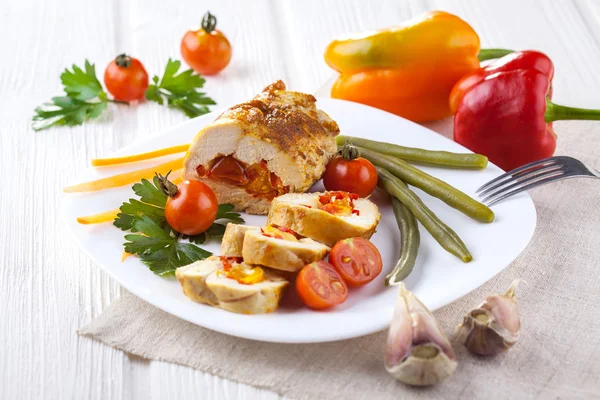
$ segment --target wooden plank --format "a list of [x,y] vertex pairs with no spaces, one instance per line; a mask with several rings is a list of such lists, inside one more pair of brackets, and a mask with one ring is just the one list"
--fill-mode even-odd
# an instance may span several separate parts
[[110,124],[110,115],[104,122],[71,129],[63,128],[37,133],[31,132],[30,121],[34,107],[52,96],[60,88],[58,79],[61,69],[75,62],[81,65],[85,57],[97,61],[100,72],[115,51],[114,3],[85,4],[81,2],[49,0],[41,3],[26,0],[3,4],[0,32],[3,51],[10,56],[10,62],[0,63],[0,117],[2,121],[0,169],[15,182],[13,189],[0,191],[2,226],[0,230],[2,241],[0,283],[1,320],[0,333],[4,343],[0,348],[0,398],[119,398],[122,391],[122,353],[76,336],[77,327],[97,314],[119,294],[119,288],[73,246],[59,219],[62,194],[60,188],[74,179],[79,169],[87,163],[90,155],[103,149],[113,138],[122,135],[125,127],[118,123]]

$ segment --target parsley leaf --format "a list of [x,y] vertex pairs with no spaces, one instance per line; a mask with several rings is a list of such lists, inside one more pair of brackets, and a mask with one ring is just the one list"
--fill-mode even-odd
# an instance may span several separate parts
[[120,208],[120,212],[115,220],[113,224],[122,230],[130,230],[135,233],[135,222],[145,215],[151,219],[160,226],[164,227],[166,223],[166,220],[164,212],[164,208],[155,207],[155,206],[141,202],[135,199],[130,199],[129,202],[124,202]]
[[148,265],[155,274],[163,276],[169,276],[174,274],[176,268],[189,264],[195,261],[203,259],[213,254],[192,244],[179,242],[178,237],[166,231],[150,218],[143,215],[140,219],[136,220],[134,228],[142,234],[131,234],[124,236],[127,241],[124,245],[125,251],[130,253],[139,255],[143,262]]
[[73,71],[65,70],[61,75],[61,81],[68,96],[76,100],[86,101],[91,99],[100,98],[105,100],[106,94],[103,90],[101,84],[96,76],[95,65],[91,64],[86,60],[84,65],[85,71],[75,65],[72,66]]
[[233,223],[244,223],[244,221],[241,217],[239,213],[233,213],[234,206],[230,204],[222,204],[218,206],[218,210],[216,220],[225,219],[229,220]]
[[135,223],[138,220],[144,215],[146,215],[163,228],[167,225],[164,213],[164,207],[166,203],[167,197],[159,188],[159,180],[155,176],[152,183],[146,179],[142,179],[140,183],[134,184],[132,188],[136,195],[140,197],[140,200],[132,199],[122,204],[120,208],[120,212],[112,224],[122,230],[136,232]]
[[[121,230],[133,232],[125,236],[126,242],[124,248],[126,252],[138,255],[143,262],[148,265],[155,274],[162,276],[172,276],[176,268],[205,258],[213,254],[195,245],[204,243],[209,239],[222,237],[225,230],[225,224],[218,222],[213,223],[206,231],[198,235],[189,236],[180,234],[171,228],[165,219],[164,208],[168,197],[161,191],[158,178],[154,177],[152,182],[146,179],[133,185],[132,189],[140,199],[130,199],[122,204],[118,215],[113,224]],[[216,220],[225,222],[240,223],[244,222],[239,213],[232,212],[234,207],[229,204],[223,204],[218,207]],[[180,239],[187,240],[191,243],[180,242]]]
[[159,179],[155,176],[152,183],[145,179],[142,179],[141,183],[137,183],[133,185],[133,189],[135,194],[139,196],[141,201],[145,203],[164,208],[167,200],[167,196],[160,188],[160,183]]
[[61,80],[66,96],[53,97],[51,101],[43,104],[35,109],[32,121],[32,128],[37,131],[57,125],[62,125],[71,126],[83,124],[85,121],[99,117],[106,108],[109,101],[95,73],[95,66],[86,60],[83,70],[74,64],[71,71],[67,69],[61,74]]
[[207,105],[213,105],[217,103],[198,90],[204,86],[205,80],[202,76],[189,69],[181,72],[177,74],[181,65],[181,61],[174,61],[169,59],[166,66],[165,71],[161,79],[157,76],[153,76],[153,84],[149,85],[145,95],[147,99],[163,105],[166,99],[166,104],[170,107],[182,110],[187,116],[191,118],[208,113],[210,111]]
[[56,97],[52,98],[52,102],[42,104],[35,109],[35,114],[32,120],[32,128],[37,131],[42,130],[57,125],[73,126],[82,124],[84,121],[98,117],[107,107],[107,102],[95,102],[95,103],[76,100],[66,96],[61,97]]

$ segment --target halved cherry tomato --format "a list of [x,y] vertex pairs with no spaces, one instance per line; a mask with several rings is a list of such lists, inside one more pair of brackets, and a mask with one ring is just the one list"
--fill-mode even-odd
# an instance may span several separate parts
[[376,169],[370,161],[360,157],[352,159],[347,159],[343,157],[337,157],[328,163],[323,178],[324,185],[327,190],[344,191],[358,194],[361,197],[367,197],[372,193],[376,186],[378,181],[378,177]]
[[138,59],[128,56],[124,53],[115,58],[107,67],[104,74],[104,81],[107,89],[113,96],[115,100],[124,101],[128,102],[142,99],[149,84],[148,75],[143,65]]
[[242,164],[232,156],[229,155],[218,158],[212,167],[210,173],[212,177],[223,180],[233,185],[244,185],[248,183],[249,179],[244,165]]
[[170,226],[178,232],[188,235],[197,235],[207,230],[214,223],[218,209],[218,201],[213,191],[205,184],[199,181],[192,180],[188,181],[187,180],[177,185],[177,191],[167,199],[165,210],[165,216]]
[[217,20],[213,15],[207,12],[202,20],[201,29],[187,32],[182,39],[180,47],[182,57],[189,66],[198,73],[205,75],[214,75],[226,67],[231,59],[232,53],[232,49],[230,43],[223,33],[215,29]]
[[350,287],[355,287],[362,286],[372,281],[381,273],[383,264],[381,256],[377,248],[369,240],[359,237],[338,241],[332,249],[329,256],[329,261],[335,268],[340,275]]
[[307,265],[299,272],[296,281],[296,288],[300,298],[310,308],[319,310],[328,308],[342,303],[347,299],[348,293],[348,289],[346,284],[332,265],[325,261],[318,261]]

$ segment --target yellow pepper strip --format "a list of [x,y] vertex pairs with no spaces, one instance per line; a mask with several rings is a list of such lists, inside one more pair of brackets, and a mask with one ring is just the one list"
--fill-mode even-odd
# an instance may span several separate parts
[[165,174],[172,170],[178,170],[182,168],[183,158],[180,158],[152,167],[133,171],[93,181],[82,183],[64,188],[63,191],[67,193],[88,192],[97,191],[110,188],[118,187],[139,182],[142,178],[151,179],[156,173]]
[[[108,222],[112,222],[117,216],[121,209],[115,209],[92,215],[80,217],[77,218],[77,222],[81,224],[95,224]],[[183,180],[183,175],[171,181],[175,184],[181,183]]]
[[91,165],[95,167],[109,166],[146,160],[187,151],[191,145],[185,144],[156,150],[144,153],[137,154],[121,157],[109,158],[91,159]]
[[117,216],[120,211],[119,209],[112,210],[92,215],[80,217],[77,218],[77,222],[81,224],[95,224],[113,221]]
[[121,262],[122,262],[130,256],[131,256],[131,253],[130,253],[123,251],[122,256]]
[[240,268],[233,267],[231,270],[226,272],[226,276],[237,281],[242,284],[255,284],[264,281],[264,273],[262,267],[256,267],[252,268],[252,271],[248,274]]

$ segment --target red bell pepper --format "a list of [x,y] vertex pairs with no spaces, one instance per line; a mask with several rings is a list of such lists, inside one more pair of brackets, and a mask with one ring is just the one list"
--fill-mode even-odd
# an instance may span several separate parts
[[495,61],[466,75],[453,87],[450,97],[450,108],[455,113],[454,124],[454,140],[473,151],[488,156],[489,160],[505,170],[510,170],[530,162],[552,156],[556,146],[556,136],[552,127],[552,122],[558,120],[600,120],[600,110],[591,110],[561,106],[551,102],[551,84],[554,72],[553,64],[545,54],[535,51],[523,51],[510,54]]

